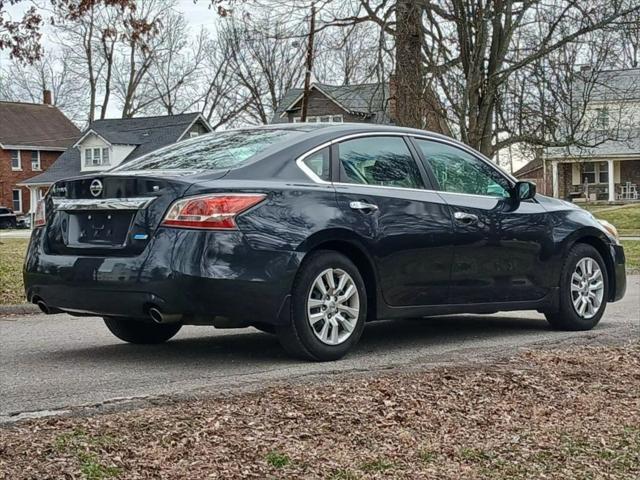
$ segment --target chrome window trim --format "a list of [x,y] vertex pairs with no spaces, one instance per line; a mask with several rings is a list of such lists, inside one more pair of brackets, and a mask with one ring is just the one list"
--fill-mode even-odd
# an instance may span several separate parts
[[331,184],[336,185],[366,187],[370,188],[425,192],[433,192],[441,194],[460,195],[501,200],[505,198],[496,196],[451,192],[429,189],[420,189],[364,184],[341,182],[331,182],[320,179],[304,162],[307,157],[322,149],[347,140],[364,137],[375,136],[396,136],[417,138],[424,140],[433,141],[446,144],[462,150],[488,165],[498,173],[505,178],[514,186],[517,180],[509,174],[503,171],[487,159],[479,155],[469,147],[458,142],[442,138],[414,133],[377,131],[375,132],[365,132],[354,134],[349,134],[326,142],[304,153],[296,159],[297,166],[315,183],[327,185]]
[[65,211],[80,210],[137,210],[145,208],[157,197],[142,197],[138,198],[118,198],[96,199],[64,199],[52,198],[52,200],[55,210]]

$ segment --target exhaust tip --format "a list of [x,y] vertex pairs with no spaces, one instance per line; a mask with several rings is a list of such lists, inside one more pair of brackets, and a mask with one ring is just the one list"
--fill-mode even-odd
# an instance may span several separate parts
[[44,314],[50,314],[51,312],[49,308],[46,303],[42,300],[38,300],[36,303],[37,305]]
[[163,323],[163,318],[162,314],[159,309],[155,307],[151,307],[149,310],[149,314],[152,320],[157,323]]

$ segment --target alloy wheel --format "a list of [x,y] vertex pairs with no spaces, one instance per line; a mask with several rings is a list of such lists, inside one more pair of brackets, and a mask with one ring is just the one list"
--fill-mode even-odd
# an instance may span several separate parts
[[602,303],[604,295],[604,278],[599,264],[593,259],[589,257],[585,257],[578,262],[571,277],[571,296],[574,309],[579,316],[586,319],[589,319],[596,315]]
[[320,273],[312,283],[307,300],[307,318],[316,337],[322,342],[328,345],[338,345],[346,341],[352,334],[357,324],[360,311],[360,300],[357,288],[353,279],[345,270],[330,268]]

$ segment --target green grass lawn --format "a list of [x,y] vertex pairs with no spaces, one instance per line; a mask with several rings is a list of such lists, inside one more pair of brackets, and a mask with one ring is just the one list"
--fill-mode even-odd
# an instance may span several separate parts
[[627,272],[632,273],[640,273],[640,241],[627,240],[622,242],[625,250]]
[[617,208],[604,205],[590,207],[586,206],[588,210],[592,212],[596,218],[608,221],[616,227],[622,236],[640,236],[640,203],[639,205],[625,206],[622,205]]
[[23,285],[22,270],[23,263],[28,244],[28,239],[0,239],[0,304],[17,304],[25,302]]

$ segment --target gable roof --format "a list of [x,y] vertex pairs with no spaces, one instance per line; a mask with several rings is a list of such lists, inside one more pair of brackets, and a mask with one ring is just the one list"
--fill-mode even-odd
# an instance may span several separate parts
[[539,169],[543,167],[542,158],[535,158],[530,161],[522,167],[511,174],[517,178],[525,175]]
[[77,146],[88,134],[95,133],[113,145],[126,145],[135,146],[132,152],[124,159],[123,163],[132,160],[152,151],[179,141],[193,124],[200,120],[207,130],[211,131],[211,128],[199,112],[167,116],[125,118],[121,119],[107,119],[94,121],[80,136],[76,136],[75,141],[70,143],[74,146],[63,153],[48,170],[21,183],[25,185],[32,184],[49,184],[65,178],[81,175],[81,157],[80,150]]
[[[592,74],[594,78],[589,79],[590,87],[588,100],[592,102],[607,101],[627,101],[640,99],[640,68],[632,69],[603,70]],[[584,88],[579,82],[578,89]]]
[[[371,83],[339,86],[317,83],[313,83],[310,89],[316,89],[347,112],[351,114],[366,117],[385,113],[388,109],[388,102],[389,96],[388,85],[384,83]],[[298,105],[302,99],[303,88],[295,88],[287,91],[274,115],[273,123],[279,123],[284,114],[302,109]]]
[[17,146],[24,147],[40,147],[41,149],[64,150],[72,144],[81,131],[55,106],[44,104],[9,102],[0,101],[0,145],[9,148]]

